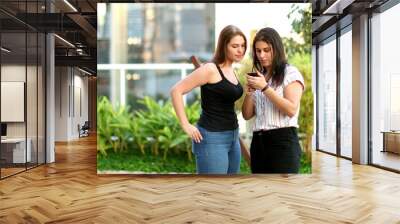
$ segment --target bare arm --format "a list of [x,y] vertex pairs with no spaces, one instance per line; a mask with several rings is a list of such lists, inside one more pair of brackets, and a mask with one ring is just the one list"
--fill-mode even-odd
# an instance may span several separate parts
[[255,114],[254,107],[255,107],[254,102],[252,98],[253,98],[254,89],[250,88],[247,84],[246,86],[246,93],[242,106],[242,114],[244,119],[247,120],[251,119]]
[[269,98],[272,103],[281,111],[288,115],[289,117],[293,117],[296,113],[298,109],[303,90],[303,86],[302,85],[299,81],[295,81],[286,86],[284,89],[283,97],[279,96],[272,88],[269,88],[263,92],[265,96]]
[[184,79],[175,84],[171,89],[170,94],[172,99],[172,103],[181,126],[186,133],[193,139],[197,142],[201,142],[199,141],[202,140],[202,136],[196,127],[190,124],[185,113],[183,101],[183,95],[189,92],[193,89],[199,86],[206,84],[209,80],[212,74],[212,67],[211,69],[212,64],[207,64],[202,66],[195,70]]

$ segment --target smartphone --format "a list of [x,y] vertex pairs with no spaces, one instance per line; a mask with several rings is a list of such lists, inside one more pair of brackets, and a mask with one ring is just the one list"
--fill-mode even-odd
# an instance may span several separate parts
[[259,75],[255,72],[248,72],[247,74],[254,77],[257,77]]

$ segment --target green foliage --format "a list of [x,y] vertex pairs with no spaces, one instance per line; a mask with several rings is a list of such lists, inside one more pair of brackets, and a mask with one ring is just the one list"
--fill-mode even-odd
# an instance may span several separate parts
[[253,62],[251,57],[247,57],[241,61],[241,66],[239,69],[235,70],[236,75],[237,74],[239,82],[240,82],[243,87],[244,92],[240,99],[235,102],[235,110],[237,111],[241,111],[241,109],[245,96],[245,90],[246,92],[245,86],[247,83],[246,78],[246,74],[252,70]]
[[[125,152],[127,149],[140,152],[144,156],[147,152],[158,157],[162,152],[162,158],[166,160],[170,152],[177,154],[186,154],[189,161],[192,161],[191,142],[190,138],[186,135],[180,127],[174,112],[170,100],[165,103],[163,101],[157,102],[149,97],[145,97],[137,102],[142,105],[145,110],[140,110],[130,113],[128,107],[118,106],[114,108],[106,97],[102,97],[98,102],[98,136],[99,144],[98,151],[101,156],[107,156],[107,151],[112,150],[115,152]],[[200,104],[196,102],[185,108],[188,118],[191,123],[195,123],[199,119]]]
[[311,145],[313,132],[314,106],[312,88],[311,75],[312,77],[311,70],[311,55],[302,53],[302,54],[296,53],[298,54],[293,55],[291,59],[291,64],[295,65],[303,76],[305,83],[305,90],[303,93],[300,104],[300,109],[298,122],[299,124],[299,135],[302,142],[303,149],[305,152],[308,160],[311,160]]
[[[143,155],[138,151],[132,151],[134,152],[109,153],[107,157],[99,157],[97,161],[97,166],[98,170],[103,171],[108,171],[112,170],[121,171],[129,171],[133,172],[136,171],[148,173],[196,173],[196,165],[194,161],[187,160],[186,155],[175,155],[167,158],[169,160],[165,160],[161,157],[150,154]],[[251,174],[250,168],[244,160],[242,159],[240,166],[241,168],[241,174]]]
[[293,18],[291,25],[293,29],[301,38],[303,42],[300,43],[291,37],[289,38],[283,38],[283,41],[287,57],[290,58],[296,54],[304,54],[306,55],[311,54],[312,38],[312,18],[311,3],[310,6],[304,9],[300,9],[299,5],[292,5],[291,11],[288,15],[289,19]]
[[98,150],[101,154],[106,155],[108,150],[112,150],[115,152],[124,151],[128,149],[128,141],[130,141],[131,135],[129,127],[129,123],[133,116],[129,113],[127,108],[123,106],[118,106],[115,110],[106,97],[104,97],[98,100],[98,110],[97,114],[98,118],[97,122],[98,124]]
[[107,157],[102,156],[98,158],[97,163],[97,169],[102,171],[106,170],[127,171],[137,171],[149,173],[153,172],[158,173],[168,173],[172,172],[181,173],[195,173],[196,169],[195,162],[187,160],[187,156],[183,154],[171,156],[166,160],[158,155],[149,154],[144,155],[139,151],[134,150],[130,152],[114,153],[112,152],[107,155]]
[[301,158],[300,162],[301,166],[300,164],[300,169],[299,173],[302,174],[310,174],[312,173],[311,158],[308,158],[308,155],[304,153],[303,152]]
[[311,55],[307,54],[296,54],[290,59],[290,63],[298,68],[300,72],[303,76],[305,84],[305,90],[303,93],[301,100],[301,104],[299,118],[299,128],[303,134],[311,134],[312,136],[313,130],[313,95],[311,89],[312,89],[311,74]]
[[[174,112],[170,101],[164,102],[156,102],[153,98],[147,97],[138,101],[143,109],[133,112],[129,112],[129,107],[116,106],[115,109],[106,97],[98,98],[98,170],[120,170],[150,172],[162,173],[175,172],[180,172],[195,173],[195,164],[192,157],[191,146],[191,140],[183,131],[179,124]],[[197,101],[192,104],[185,107],[186,114],[190,123],[195,123],[199,119],[200,113],[200,103]],[[242,173],[250,173],[250,167],[242,160],[241,167]]]

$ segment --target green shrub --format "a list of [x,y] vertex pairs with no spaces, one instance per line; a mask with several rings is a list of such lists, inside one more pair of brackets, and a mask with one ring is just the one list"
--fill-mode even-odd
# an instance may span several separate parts
[[[186,154],[189,161],[192,161],[191,140],[183,131],[180,126],[170,101],[165,102],[161,101],[157,102],[150,97],[146,97],[138,101],[145,109],[129,113],[129,108],[122,106],[116,106],[115,109],[106,97],[101,97],[98,102],[98,131],[99,145],[98,150],[101,156],[107,156],[107,151],[112,149],[115,152],[121,152],[129,150],[137,150],[143,155],[150,153],[155,156],[161,155],[165,161],[171,152],[177,154]],[[198,119],[200,114],[200,104],[196,102],[184,108],[191,123],[195,123]]]
[[128,141],[132,140],[132,136],[129,129],[129,123],[132,118],[132,116],[128,111],[127,107],[123,106],[117,106],[115,110],[106,97],[103,97],[98,100],[98,114],[97,112],[98,120],[97,119],[98,127],[98,151],[103,155],[107,155],[107,151],[111,149],[115,152],[124,151],[128,149]]

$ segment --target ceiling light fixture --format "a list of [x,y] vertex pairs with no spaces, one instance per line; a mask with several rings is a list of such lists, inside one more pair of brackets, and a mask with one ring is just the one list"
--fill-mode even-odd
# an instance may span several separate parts
[[69,0],[64,0],[64,1],[73,11],[78,12],[78,10],[69,2],[67,1]]
[[61,40],[68,45],[74,48],[75,48],[75,45],[74,45],[60,36],[56,34],[54,34],[57,38]]
[[10,53],[12,51],[6,48],[2,47],[1,46],[1,51],[3,51],[7,53]]
[[344,9],[346,8],[354,2],[356,0],[337,0],[327,8],[322,14],[325,15],[333,15],[342,14]]

